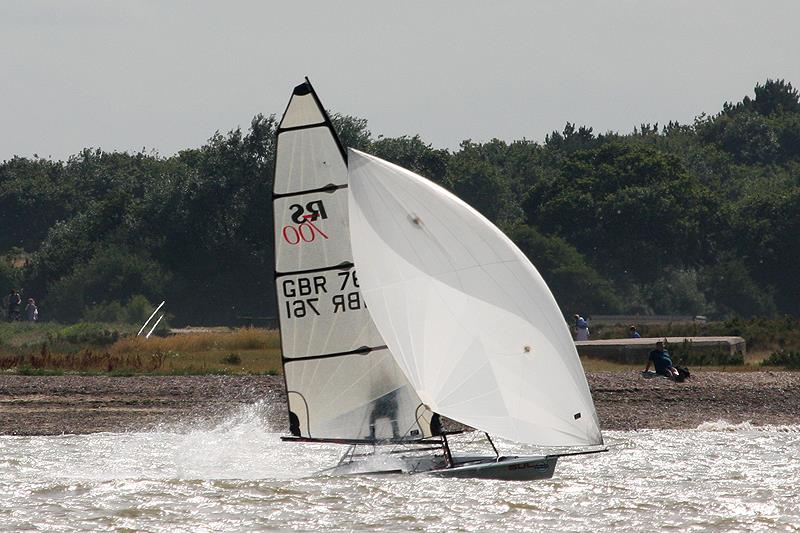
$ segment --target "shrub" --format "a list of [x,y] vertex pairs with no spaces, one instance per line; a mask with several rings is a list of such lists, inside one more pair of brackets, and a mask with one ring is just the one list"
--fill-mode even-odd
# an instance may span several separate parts
[[[74,321],[84,314],[86,308],[101,305],[111,305],[111,307],[101,308],[97,312],[107,311],[124,315],[125,311],[119,302],[133,301],[134,295],[147,294],[156,294],[161,291],[169,278],[157,262],[128,250],[112,247],[99,250],[86,262],[78,264],[73,270],[49,286],[46,305],[51,311],[51,316],[64,321]],[[108,317],[97,317],[104,321],[111,321]]]
[[[155,307],[148,301],[146,297],[137,294],[131,297],[124,305],[117,301],[106,302],[93,305],[85,309],[83,313],[83,320],[89,322],[100,322],[139,325],[143,324],[150,315]],[[157,331],[161,332],[168,328],[166,317],[158,323]],[[154,320],[148,325],[151,326],[158,317],[154,317]]]
[[238,354],[234,353],[230,353],[221,358],[220,362],[224,364],[234,365],[238,365],[242,362],[241,358]]
[[729,351],[719,350],[700,350],[693,345],[691,341],[686,340],[679,344],[669,344],[666,348],[670,351],[673,361],[678,365],[693,366],[736,366],[744,364],[744,358],[741,352],[730,353]]
[[800,368],[800,351],[794,351],[781,350],[774,352],[760,364],[767,366],[782,366],[788,369],[796,370]]
[[120,336],[119,330],[109,328],[107,325],[94,323],[79,323],[69,326],[67,326],[56,335],[55,341],[65,341],[71,344],[76,345],[106,346],[112,344],[118,340]]

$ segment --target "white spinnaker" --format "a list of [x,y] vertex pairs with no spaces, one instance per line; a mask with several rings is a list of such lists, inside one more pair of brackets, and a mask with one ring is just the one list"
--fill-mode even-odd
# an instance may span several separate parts
[[279,127],[274,192],[276,290],[291,429],[295,435],[309,438],[378,439],[397,437],[418,438],[430,435],[430,413],[420,409],[421,402],[387,350],[364,305],[359,291],[357,273],[352,264],[348,225],[346,164],[329,120],[309,84],[305,83],[295,89]]
[[454,195],[411,171],[351,149],[348,154],[350,227],[353,255],[359,267],[361,290],[374,321],[398,363],[424,403],[435,412],[494,435],[521,442],[547,446],[602,445],[602,436],[591,395],[571,336],[557,304],[541,276],[520,250],[492,223]]

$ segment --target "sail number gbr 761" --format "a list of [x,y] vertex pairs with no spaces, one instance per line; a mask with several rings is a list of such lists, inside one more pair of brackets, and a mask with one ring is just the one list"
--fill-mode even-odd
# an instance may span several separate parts
[[367,308],[358,289],[358,282],[355,270],[347,270],[309,276],[301,276],[294,278],[288,278],[281,281],[281,287],[282,295],[285,299],[283,311],[288,319],[318,316],[322,314],[341,313]]

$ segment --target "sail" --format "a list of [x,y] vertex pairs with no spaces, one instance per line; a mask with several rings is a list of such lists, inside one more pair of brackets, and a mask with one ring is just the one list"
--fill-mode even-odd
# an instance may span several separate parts
[[295,88],[278,130],[274,194],[276,288],[291,434],[305,438],[382,440],[395,438],[416,439],[430,435],[430,413],[421,407],[421,402],[392,357],[371,319],[360,294],[358,274],[353,265],[349,239],[348,220],[347,172],[345,156],[328,118],[310,84],[306,82]]
[[545,282],[524,254],[492,223],[454,195],[414,173],[373,156],[349,150],[350,229],[354,259],[359,266],[361,290],[380,333],[423,402],[434,411],[475,428],[515,441],[546,446],[602,445],[598,419],[582,367],[566,323]]

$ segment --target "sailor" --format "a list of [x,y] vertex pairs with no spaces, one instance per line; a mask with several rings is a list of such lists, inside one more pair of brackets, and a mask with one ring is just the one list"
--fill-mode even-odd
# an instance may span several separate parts
[[369,418],[370,440],[376,440],[376,422],[380,419],[386,419],[390,422],[392,429],[392,438],[396,439],[400,437],[399,429],[397,419],[398,414],[397,389],[380,397],[373,402],[373,407],[370,413]]

